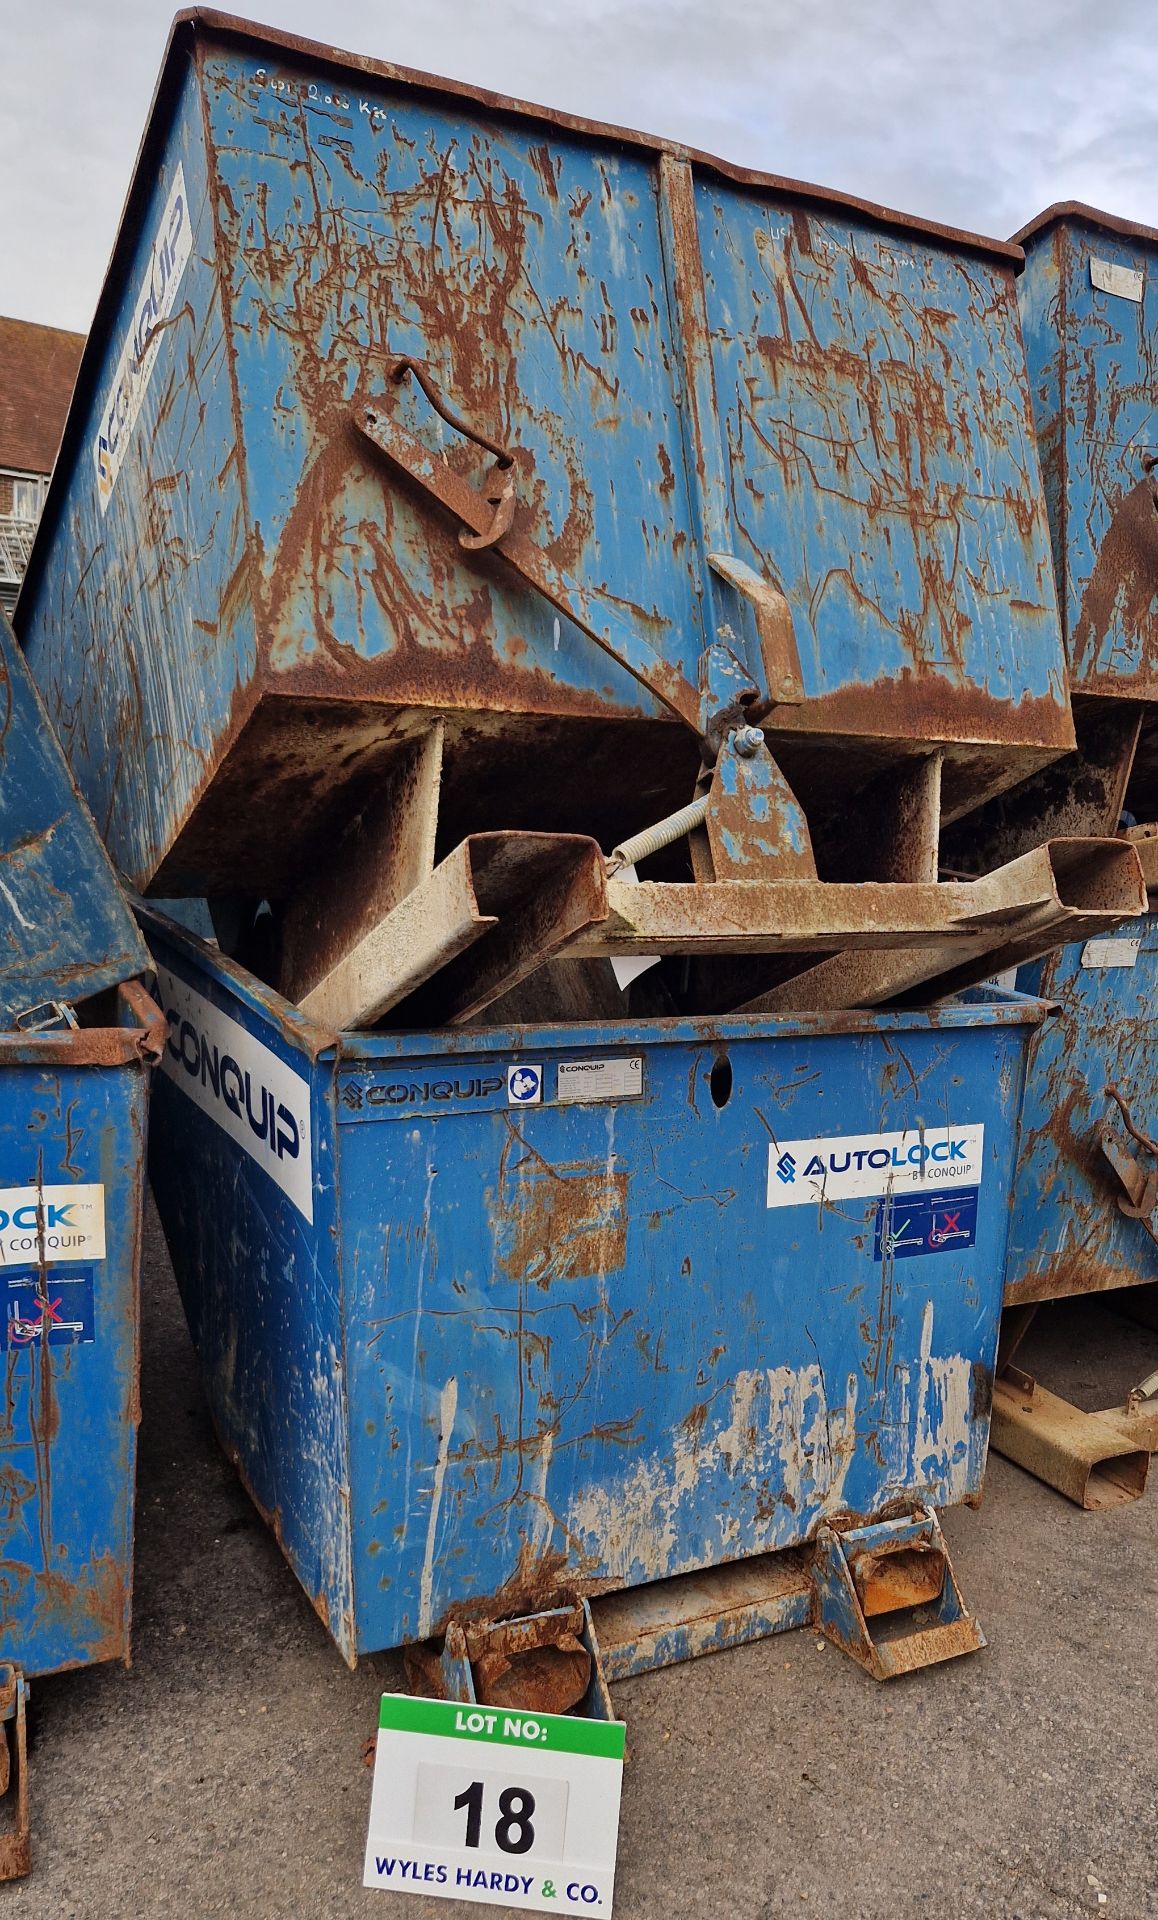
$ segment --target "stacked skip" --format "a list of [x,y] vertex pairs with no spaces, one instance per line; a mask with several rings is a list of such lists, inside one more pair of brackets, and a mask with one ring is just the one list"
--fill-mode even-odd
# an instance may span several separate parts
[[[945,1556],[935,1509],[978,1495],[985,1460],[1023,1056],[1043,1009],[976,984],[1071,937],[1101,934],[1145,904],[1138,852],[1115,838],[1059,835],[980,878],[939,878],[940,834],[1075,747],[1014,282],[1021,250],[199,12],[175,27],[20,611],[25,645],[115,860],[144,895],[207,901],[214,940],[143,908],[171,1030],[150,1169],[220,1435],[344,1654],[439,1642],[421,1684],[525,1691],[605,1700],[589,1677],[596,1638],[612,1676],[813,1618],[881,1677],[981,1644]],[[879,1638],[872,1620],[922,1606],[922,1626]],[[664,1579],[644,1603],[611,1597]]]
[[[1149,885],[1158,885],[1158,425],[1154,375],[1158,338],[1158,233],[1077,204],[1053,206],[1017,236],[1028,256],[1020,296],[1072,694],[1078,750],[986,810],[973,845],[1005,861],[1044,835],[1117,833],[1137,846]],[[1001,1449],[1085,1505],[1101,1507],[1134,1499],[1144,1488],[1151,1447],[1158,1446],[1158,1377],[1140,1381],[1125,1405],[1085,1417],[1016,1366],[1017,1350],[1039,1303],[1077,1294],[1142,1287],[1158,1281],[1158,1054],[1153,1035],[1158,946],[1152,914],[1122,924],[1115,935],[1066,946],[1019,976],[1018,985],[1055,1003],[1057,1013],[1033,1042],[1018,1154],[995,1438]],[[1131,1301],[1138,1318],[1154,1317],[1148,1294]]]
[[0,615],[0,1282],[5,1373],[0,1628],[0,1880],[27,1873],[31,1860],[25,1722],[26,1678],[129,1656],[138,1381],[138,1284],[148,1083],[164,1039],[164,1022],[141,982],[149,958],[86,808],[78,795],[6,618]]

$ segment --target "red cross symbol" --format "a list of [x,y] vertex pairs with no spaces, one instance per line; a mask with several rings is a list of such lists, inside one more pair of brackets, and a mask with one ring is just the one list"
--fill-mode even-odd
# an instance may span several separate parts
[[44,1339],[52,1326],[62,1324],[61,1308],[63,1301],[62,1296],[53,1301],[36,1301],[40,1319],[18,1317],[13,1320],[13,1339],[22,1344],[28,1344],[37,1338]]

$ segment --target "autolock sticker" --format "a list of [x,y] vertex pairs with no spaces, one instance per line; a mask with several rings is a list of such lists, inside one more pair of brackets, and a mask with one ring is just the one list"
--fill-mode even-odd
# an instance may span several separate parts
[[36,1271],[7,1274],[4,1283],[4,1346],[8,1351],[47,1345],[91,1344],[94,1340],[94,1276],[92,1267],[82,1271],[45,1277]]
[[309,1083],[239,1024],[163,967],[156,967],[158,987],[170,1031],[160,1069],[273,1179],[309,1223],[313,1220],[312,1140]]
[[104,1186],[99,1184],[66,1184],[0,1189],[0,1267],[32,1267],[82,1259],[101,1260],[105,1259],[105,1223]]
[[878,1202],[874,1248],[875,1260],[910,1258],[972,1247],[975,1243],[979,1191],[974,1187],[944,1194],[894,1194]]
[[983,1171],[984,1124],[930,1127],[900,1131],[787,1140],[771,1143],[768,1154],[767,1203],[768,1208],[980,1185]]

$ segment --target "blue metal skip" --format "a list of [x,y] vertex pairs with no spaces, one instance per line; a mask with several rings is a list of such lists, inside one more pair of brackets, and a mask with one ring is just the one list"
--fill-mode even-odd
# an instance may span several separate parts
[[1038,433],[1072,692],[1112,701],[1153,700],[1158,694],[1158,615],[1154,456],[1158,448],[1158,409],[1152,363],[1158,331],[1158,231],[1074,202],[1050,207],[1015,237],[1025,245],[1027,265],[1019,290],[1035,424]]
[[0,1278],[5,1385],[0,1438],[0,1659],[32,1675],[128,1655],[138,1386],[138,1283],[148,1080],[162,1041],[160,1015],[136,979],[148,966],[145,948],[50,728],[8,624],[0,620]]
[[[1018,235],[1028,257],[1019,295],[1083,764],[1062,762],[1059,768],[1071,830],[1115,833],[1123,813],[1147,823],[1158,818],[1155,699],[1158,695],[1158,495],[1153,476],[1158,427],[1153,365],[1158,342],[1158,232],[1075,202],[1050,207]],[[1158,1130],[1158,1070],[1153,1027],[1158,941],[1153,915],[1122,924],[1114,938],[1072,945],[1021,971],[1018,985],[1055,1003],[1058,1015],[1033,1040],[1020,1135],[1006,1296],[1010,1306],[1150,1282],[1158,1277],[1153,1196],[1139,1209],[1155,1160],[1148,1142]]]
[[31,1676],[129,1656],[130,1646],[136,1445],[139,1416],[139,1272],[149,1080],[161,1043],[160,1016],[140,985],[129,983],[117,990],[100,1026],[64,1032],[0,1036],[0,1255],[5,1383],[0,1474],[0,1656]]
[[556,1588],[617,1589],[808,1542],[823,1528],[977,1497],[986,1453],[1017,1113],[1027,1041],[1044,1010],[1032,1002],[983,994],[927,1012],[480,1030],[433,1034],[328,1034],[174,922],[146,917],[170,1034],[152,1114],[151,1176],[219,1434],[346,1658],[434,1635],[452,1618],[535,1611]]
[[1158,1281],[1153,1194],[1140,1208],[1147,1180],[1156,1170],[1152,1140],[1158,1118],[1158,1086],[1155,1081],[1153,1011],[1158,995],[1158,921],[1151,915],[1123,923],[1112,939],[1072,944],[1019,973],[1018,986],[1049,1001],[1055,1014],[1034,1037],[1020,1129],[1005,1297],[1010,1306]]
[[[510,454],[519,528],[600,626],[687,689],[720,629],[776,704],[765,722],[804,811],[826,816],[879,769],[944,746],[944,816],[953,818],[1074,742],[1014,287],[1020,251],[624,132],[583,123],[199,12],[176,25],[18,614],[20,632],[79,781],[121,871],[151,892],[284,894],[397,744],[398,716],[445,715],[445,844],[490,827],[590,832],[607,847],[688,800],[699,754],[653,691],[501,561],[463,551],[452,518],[386,465],[358,430],[368,405],[477,492],[490,457],[395,373],[413,355],[452,414]],[[791,615],[784,658],[765,658],[751,590],[781,593]]]
[[108,858],[54,736],[39,695],[5,617],[0,614],[0,1031],[52,1000],[71,1002],[87,999],[145,970],[147,955]]

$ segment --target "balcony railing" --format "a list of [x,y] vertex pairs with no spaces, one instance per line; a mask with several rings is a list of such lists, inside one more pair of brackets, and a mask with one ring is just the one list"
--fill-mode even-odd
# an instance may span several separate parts
[[0,514],[0,588],[17,588],[23,578],[31,552],[37,523],[23,516]]

